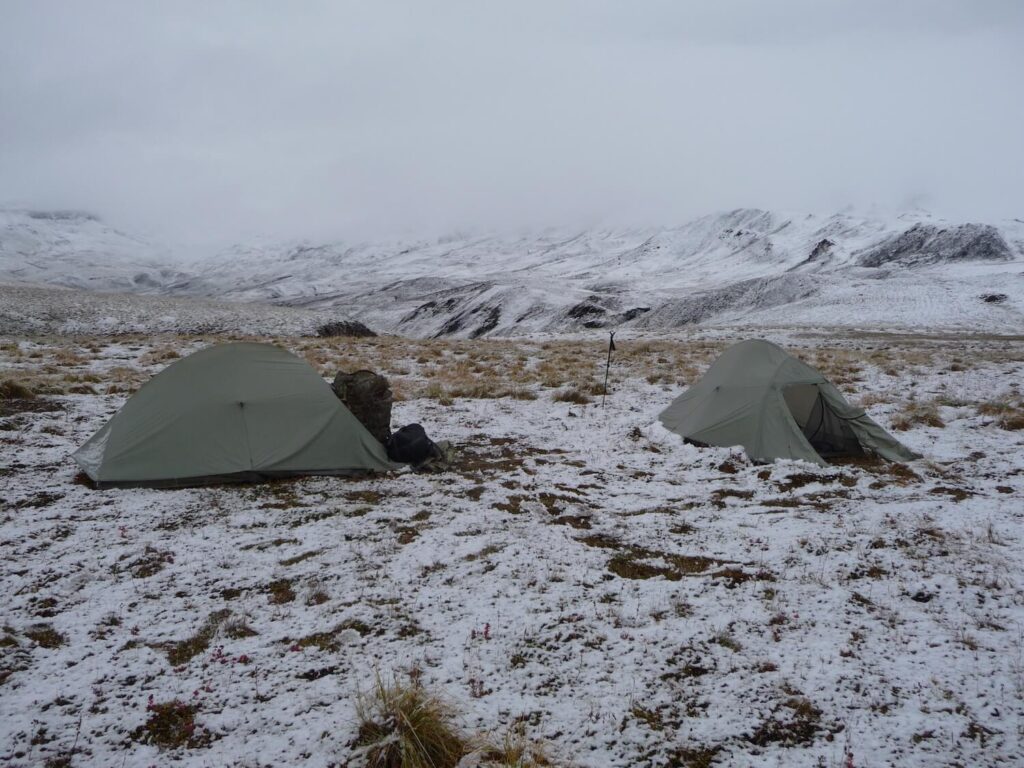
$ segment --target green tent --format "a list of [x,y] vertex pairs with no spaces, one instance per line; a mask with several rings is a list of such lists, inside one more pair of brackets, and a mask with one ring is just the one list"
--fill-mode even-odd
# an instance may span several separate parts
[[327,383],[303,360],[276,346],[254,343],[235,343],[208,347],[170,365],[139,389],[122,408],[74,454],[74,459],[98,486],[135,486],[176,487],[226,481],[245,481],[304,474],[332,475],[394,468],[384,449],[336,397]]
[[774,344],[761,340],[750,340],[735,344],[724,351],[702,377],[660,414],[660,420],[668,429],[697,444],[720,446],[742,446],[752,460],[800,459],[824,465],[826,458],[872,454],[894,461],[906,461],[921,457],[896,440],[860,409],[849,404],[838,390],[815,369],[793,357]]

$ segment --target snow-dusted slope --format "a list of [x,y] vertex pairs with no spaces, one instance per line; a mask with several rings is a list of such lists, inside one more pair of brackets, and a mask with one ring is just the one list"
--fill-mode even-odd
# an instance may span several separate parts
[[200,268],[186,290],[196,294],[315,307],[341,305],[374,327],[416,336],[510,335],[538,331],[572,331],[629,324],[656,330],[697,323],[889,326],[1004,331],[1024,330],[1024,223],[1013,221],[996,225],[948,222],[918,212],[895,217],[789,215],[758,210],[742,209],[700,218],[675,228],[547,234],[520,238],[458,236],[436,241],[359,244],[284,245],[236,248]]
[[379,329],[414,336],[476,336],[575,331],[631,325],[649,329],[668,329],[694,323],[926,328],[1014,332],[1024,331],[1024,222],[975,223],[946,221],[918,211],[894,217],[841,214],[823,216],[738,209],[669,228],[554,232],[517,236],[458,234],[438,240],[318,243],[252,243],[232,247],[211,259],[176,270],[146,246],[89,218],[39,219],[22,212],[5,226],[0,244],[0,277],[124,291],[144,291],[339,311]]
[[0,210],[0,280],[45,283],[102,291],[154,292],[165,288],[184,277],[167,249],[110,227],[93,215],[77,211],[48,211]]
[[270,306],[156,295],[141,295],[77,290],[67,288],[0,282],[0,335],[86,335],[179,333],[200,335],[215,333],[290,336],[313,336],[319,334],[323,326],[351,320],[346,315],[334,310],[307,310],[289,307]]

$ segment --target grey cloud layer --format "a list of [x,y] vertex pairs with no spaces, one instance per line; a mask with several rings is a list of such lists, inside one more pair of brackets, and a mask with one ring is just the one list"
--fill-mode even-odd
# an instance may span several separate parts
[[1024,215],[1024,103],[1019,94],[1024,64],[1024,3],[933,0],[664,2],[216,3],[8,2],[0,5],[0,201],[90,208],[116,221],[189,241],[237,239],[259,233],[281,236],[436,232],[451,228],[671,222],[712,209],[748,205],[819,210],[853,204],[920,202],[954,216]]

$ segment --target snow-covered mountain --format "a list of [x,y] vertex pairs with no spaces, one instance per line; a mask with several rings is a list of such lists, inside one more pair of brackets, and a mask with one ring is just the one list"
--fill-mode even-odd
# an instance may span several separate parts
[[301,244],[234,248],[201,267],[185,290],[200,295],[314,307],[345,305],[352,314],[377,328],[417,336],[474,336],[626,326],[663,330],[695,323],[833,325],[879,327],[971,328],[997,331],[1024,330],[1024,223],[1016,220],[999,224],[951,223],[919,212],[896,217],[787,215],[759,210],[742,209],[700,218],[674,228],[546,234],[526,237],[464,236],[420,242]]
[[[548,232],[519,237],[459,234],[437,240],[310,243],[252,243],[233,247],[208,260],[184,266],[158,262],[152,246],[142,245],[133,253],[130,239],[88,218],[74,225],[94,238],[81,244],[79,257],[66,220],[30,218],[34,240],[21,235],[22,251],[31,254],[35,241],[60,254],[60,258],[15,274],[9,242],[18,242],[18,226],[8,226],[0,243],[0,278],[263,303],[339,311],[378,329],[407,335],[471,337],[620,327],[670,329],[691,324],[849,326],[876,328],[966,329],[999,332],[1024,332],[1024,221],[994,223],[949,222],[918,211],[893,217],[840,214],[825,217],[743,209],[699,218],[672,228]],[[60,248],[53,246],[49,228],[61,228]],[[103,248],[109,242],[112,256],[104,261]]]
[[107,292],[160,292],[185,276],[175,268],[176,260],[167,248],[114,229],[92,214],[79,211],[0,210],[0,278],[10,281],[51,284]]

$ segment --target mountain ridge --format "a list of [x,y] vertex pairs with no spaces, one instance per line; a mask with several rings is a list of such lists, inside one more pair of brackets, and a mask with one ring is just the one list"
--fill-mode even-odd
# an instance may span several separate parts
[[696,323],[758,324],[766,321],[817,325],[969,328],[981,330],[1024,328],[1024,224],[1017,219],[999,223],[951,222],[918,211],[894,217],[798,214],[752,209],[738,209],[695,218],[678,226],[557,231],[523,235],[455,234],[443,238],[352,242],[290,242],[237,244],[206,260],[189,263],[174,257],[167,248],[118,231],[89,214],[0,211],[0,279],[92,289],[337,310],[383,331],[413,336],[506,336],[538,332],[571,332],[628,326],[649,329],[672,329]]

